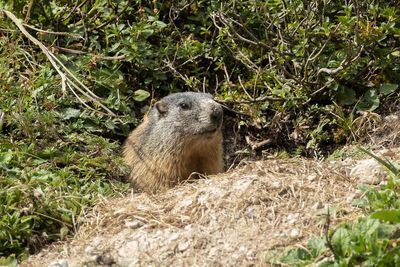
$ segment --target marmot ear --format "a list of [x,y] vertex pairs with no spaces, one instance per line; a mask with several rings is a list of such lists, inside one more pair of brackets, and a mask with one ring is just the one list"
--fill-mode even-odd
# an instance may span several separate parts
[[159,102],[156,102],[155,106],[160,114],[163,115],[166,113],[167,113],[168,109],[168,108],[167,104],[162,101],[157,101]]

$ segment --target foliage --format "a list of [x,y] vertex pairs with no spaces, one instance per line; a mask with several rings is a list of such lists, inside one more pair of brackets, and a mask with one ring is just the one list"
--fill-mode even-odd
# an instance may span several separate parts
[[400,187],[400,178],[399,174],[400,166],[396,163],[389,162],[377,157],[368,151],[361,149],[375,158],[387,168],[390,178],[388,183],[380,186],[379,190],[376,188],[364,186],[360,187],[365,196],[361,199],[355,200],[353,204],[368,210],[369,215],[365,217],[360,218],[355,222],[347,222],[339,226],[335,229],[329,229],[325,237],[314,237],[307,244],[306,248],[290,248],[270,251],[265,254],[266,261],[272,263],[284,263],[293,266],[304,266],[308,265],[317,266],[398,266],[400,263],[400,248],[398,244],[400,237],[400,197],[399,193]]
[[[100,98],[100,102],[113,111],[119,119],[109,117],[113,129],[126,135],[129,118],[135,119],[140,108],[151,100],[172,92],[187,89],[214,92],[219,100],[237,114],[237,122],[255,131],[256,139],[269,137],[292,146],[294,150],[303,145],[303,153],[318,151],[324,144],[357,141],[365,132],[356,130],[374,126],[357,123],[357,112],[378,110],[383,100],[398,98],[400,55],[399,51],[400,15],[396,1],[305,1],[301,0],[277,1],[147,1],[122,0],[112,2],[104,0],[80,2],[58,1],[46,1],[35,6],[35,0],[29,2],[14,0],[0,6],[12,11],[26,22],[36,26],[36,30],[32,30],[47,47],[51,47],[61,61]],[[9,22],[3,27],[12,31],[3,36],[3,42],[17,38],[21,44],[25,41]],[[98,109],[98,105],[74,89],[66,88],[69,95],[78,94],[84,103]],[[23,54],[31,60],[36,58],[35,47],[28,47]],[[48,66],[48,74],[60,80],[52,67]],[[43,67],[43,54],[37,63]],[[32,74],[24,76],[30,80]],[[343,121],[351,116],[350,122]]]
[[[218,42],[226,47],[228,57],[235,59],[230,61],[225,57],[221,60],[220,67],[225,70],[225,80],[222,88],[230,96],[229,101],[234,103],[236,108],[247,109],[247,121],[259,128],[272,127],[272,130],[277,130],[272,123],[277,115],[285,113],[286,120],[293,122],[293,127],[288,127],[287,135],[291,137],[296,144],[307,143],[306,148],[316,149],[326,142],[339,142],[357,140],[363,135],[357,135],[356,131],[361,125],[352,122],[356,120],[355,111],[375,111],[380,105],[380,99],[393,94],[398,88],[399,79],[395,73],[399,71],[399,11],[394,1],[381,2],[371,1],[293,1],[242,1],[224,2],[219,9],[210,14],[214,25],[218,30]],[[334,108],[325,104],[336,103],[340,104]],[[346,117],[353,117],[346,123]]]
[[[91,0],[87,1],[31,0],[0,1],[0,181],[2,188],[0,192],[1,205],[0,254],[20,254],[26,247],[33,250],[44,242],[61,238],[79,226],[78,217],[101,196],[110,196],[126,190],[126,185],[118,181],[125,172],[119,156],[121,143],[146,112],[155,99],[172,92],[188,90],[212,92],[227,110],[238,130],[251,131],[253,138],[275,140],[270,144],[290,150],[281,154],[322,156],[324,145],[341,144],[359,139],[367,128],[378,122],[372,111],[378,112],[383,102],[398,98],[400,55],[399,51],[400,17],[397,1],[305,1],[301,0],[251,1],[185,1]],[[9,11],[24,22],[19,25],[3,10]],[[31,37],[20,30],[22,25]],[[248,155],[249,147],[240,150]],[[34,38],[44,46],[39,47]]]

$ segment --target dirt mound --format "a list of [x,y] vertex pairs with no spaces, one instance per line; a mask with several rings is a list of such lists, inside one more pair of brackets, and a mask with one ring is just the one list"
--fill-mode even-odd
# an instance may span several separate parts
[[346,219],[354,219],[361,212],[350,204],[361,193],[357,190],[358,178],[349,174],[355,162],[335,162],[331,163],[299,159],[290,160],[276,160],[248,163],[236,169],[220,175],[185,184],[158,195],[135,194],[119,199],[105,200],[84,217],[85,221],[75,237],[71,240],[54,244],[23,262],[20,266],[78,266],[86,262],[96,265],[145,266],[149,265],[176,266],[233,266],[266,265],[262,255],[268,250],[279,246],[300,245],[313,236],[325,234],[325,217],[315,215],[329,207],[340,206],[331,217],[331,227]]

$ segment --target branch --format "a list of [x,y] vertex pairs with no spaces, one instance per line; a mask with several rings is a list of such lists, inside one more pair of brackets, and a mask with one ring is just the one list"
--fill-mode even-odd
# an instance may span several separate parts
[[75,38],[84,39],[83,37],[77,34],[65,32],[58,32],[43,30],[39,29],[25,23],[23,23],[23,27],[24,26],[28,28],[32,29],[43,34],[51,34],[58,35],[69,36]]
[[350,60],[348,59],[351,57],[350,54],[344,59],[336,69],[321,68],[318,72],[317,74],[319,75],[322,73],[327,73],[327,74],[332,76],[337,74],[339,72],[346,68],[349,65],[355,61],[360,57],[362,52],[364,51],[364,46],[362,45],[359,49],[358,53],[355,57]]
[[130,5],[130,0],[128,0],[125,6],[118,14],[107,21],[98,26],[97,26],[92,30],[98,30],[104,27],[115,20],[116,19],[120,17],[126,10]]
[[53,46],[54,49],[69,53],[81,55],[86,55],[103,60],[121,60],[126,58],[126,55],[114,56],[115,57],[110,56],[106,56],[96,55],[88,52],[77,50],[66,48],[55,46]]
[[[61,77],[61,89],[64,94],[66,91],[66,85],[70,86],[71,85],[82,93],[91,100],[107,111],[110,116],[117,116],[113,112],[104,105],[98,101],[99,97],[92,92],[77,78],[72,73],[72,72],[67,69],[57,57],[52,53],[38,40],[30,34],[24,27],[19,19],[12,13],[4,9],[0,9],[0,11],[6,14],[16,25],[25,36],[35,44],[39,46],[42,51],[53,66]],[[65,73],[63,73],[57,63],[76,81],[86,90],[82,89],[73,82],[67,77]],[[79,98],[77,99],[86,106],[86,104]]]

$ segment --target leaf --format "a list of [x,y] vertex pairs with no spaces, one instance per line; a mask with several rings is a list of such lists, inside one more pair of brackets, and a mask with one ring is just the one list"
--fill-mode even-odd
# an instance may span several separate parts
[[277,249],[275,250],[270,250],[266,252],[265,253],[263,257],[266,262],[269,263],[274,264],[278,264],[280,262],[280,258],[281,258],[283,254],[283,250],[281,249]]
[[362,102],[358,105],[357,109],[361,111],[365,111],[367,110],[372,111],[378,108],[380,104],[379,96],[378,95],[376,90],[374,89],[369,89],[365,94],[364,98],[364,102]]
[[68,227],[64,226],[60,229],[60,237],[62,241],[66,235],[67,235],[69,231]]
[[155,21],[156,26],[160,27],[158,28],[163,28],[167,27],[167,24],[163,23],[165,22],[159,21]]
[[0,153],[0,163],[8,164],[11,160],[13,156],[13,155],[12,151],[7,151],[9,152],[4,152]]
[[17,259],[12,255],[8,257],[0,257],[0,266],[15,267],[18,265]]
[[400,260],[399,259],[400,251],[400,247],[396,247],[394,248],[385,254],[381,261],[376,264],[376,266],[398,266]]
[[314,237],[308,241],[307,245],[310,250],[312,257],[316,258],[317,257],[318,257],[327,251],[328,251],[328,249],[325,245],[325,238],[323,237]]
[[381,239],[385,238],[390,239],[393,234],[397,229],[397,228],[395,225],[386,223],[381,223],[378,228],[378,238],[382,238]]
[[375,212],[371,215],[371,218],[378,219],[395,223],[397,222],[398,224],[400,221],[400,210],[383,210]]
[[369,219],[367,219],[367,220],[359,222],[360,223],[356,224],[353,232],[353,236],[357,236],[361,238],[364,238],[368,236],[372,236],[377,230],[380,225],[380,224],[379,220]]
[[315,213],[316,216],[323,215],[331,215],[329,216],[335,215],[336,211],[337,211],[338,207],[339,206],[335,205],[331,207],[329,207],[326,209],[320,210]]
[[343,228],[338,228],[332,236],[331,243],[335,253],[336,256],[337,254],[340,258],[344,258],[346,256],[348,248],[349,248],[350,238],[349,234],[347,230]]
[[338,102],[343,105],[351,105],[356,102],[355,92],[353,89],[346,87],[341,87],[338,92],[337,94]]
[[327,261],[324,261],[318,264],[318,267],[327,267],[336,266],[338,265],[334,263],[336,262],[329,260],[325,260]]
[[393,84],[387,83],[389,84],[383,84],[380,88],[379,90],[381,94],[387,95],[397,90],[398,86],[397,84]]
[[72,118],[78,118],[80,116],[81,112],[80,110],[72,108],[67,108],[63,110],[62,113],[64,115],[63,118],[64,120],[68,120]]
[[352,207],[353,206],[361,208],[364,208],[370,205],[369,204],[369,203],[367,199],[363,198],[359,199],[355,199],[352,203]]
[[300,258],[299,260],[298,249],[294,248],[287,253],[287,254],[281,258],[281,262],[289,265],[293,265],[300,264],[301,262]]
[[136,91],[135,91],[133,95],[133,99],[136,101],[141,102],[148,98],[150,95],[150,93],[144,90],[140,89]]

